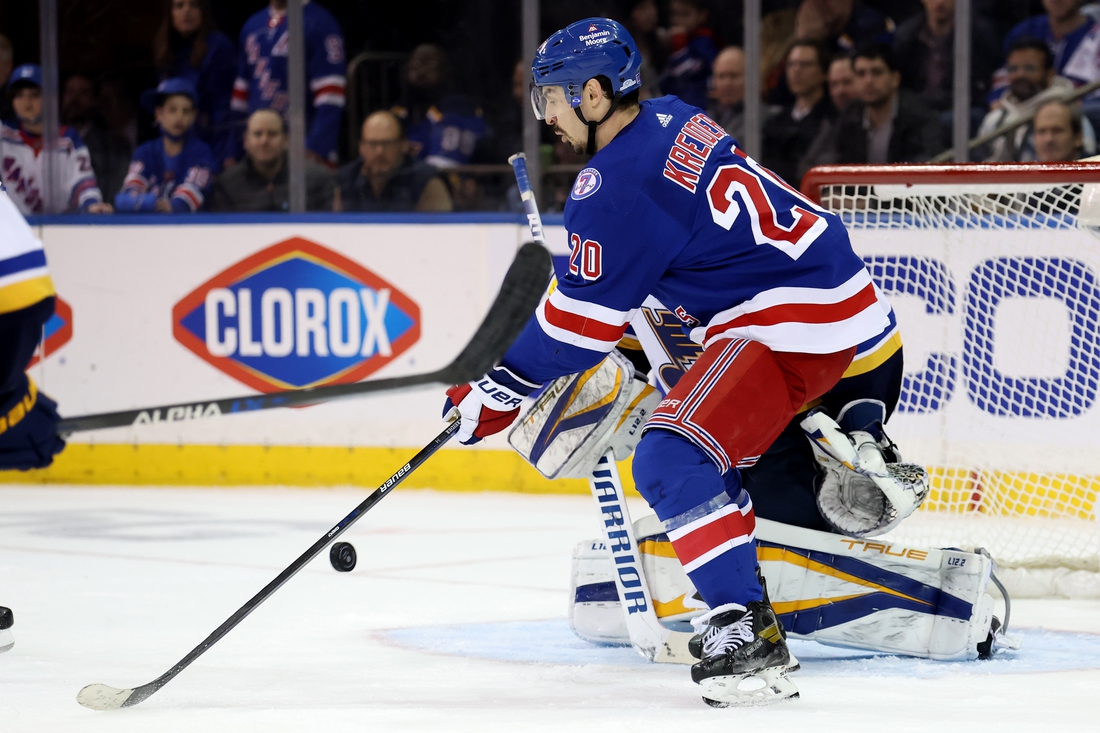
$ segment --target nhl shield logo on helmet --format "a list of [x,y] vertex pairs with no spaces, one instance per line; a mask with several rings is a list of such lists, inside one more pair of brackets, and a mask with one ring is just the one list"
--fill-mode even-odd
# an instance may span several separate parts
[[598,190],[602,182],[602,178],[599,172],[594,168],[584,168],[578,175],[570,197],[576,200],[580,200],[592,195]]
[[173,333],[177,341],[217,369],[262,392],[359,381],[384,366],[416,343],[420,335],[420,309],[416,303],[387,281],[349,258],[306,239],[297,237],[278,243],[246,258],[218,274],[179,301],[173,309]]

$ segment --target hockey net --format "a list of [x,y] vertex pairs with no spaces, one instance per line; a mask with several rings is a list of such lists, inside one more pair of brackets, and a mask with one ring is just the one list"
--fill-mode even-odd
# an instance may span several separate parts
[[1053,164],[866,166],[829,166],[809,171],[802,190],[825,208],[842,215],[856,249],[896,311],[905,352],[906,371],[899,406],[887,429],[905,457],[929,468],[934,487],[922,508],[882,540],[913,545],[987,549],[997,561],[1011,593],[1022,596],[1100,597],[1100,525],[1096,520],[1100,483],[1100,236],[1100,164],[1081,163]]

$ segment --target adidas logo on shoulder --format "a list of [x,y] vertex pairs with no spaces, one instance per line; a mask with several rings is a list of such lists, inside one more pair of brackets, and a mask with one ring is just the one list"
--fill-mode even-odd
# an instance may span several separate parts
[[656,116],[658,120],[662,127],[667,127],[672,120],[674,116],[668,114],[658,113],[657,112]]

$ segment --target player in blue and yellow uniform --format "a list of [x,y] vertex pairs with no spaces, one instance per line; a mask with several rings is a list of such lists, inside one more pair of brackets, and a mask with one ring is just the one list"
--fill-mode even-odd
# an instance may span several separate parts
[[467,444],[505,428],[515,419],[520,400],[546,381],[594,366],[613,348],[650,294],[674,312],[702,354],[668,393],[647,424],[633,461],[636,486],[662,521],[681,563],[712,611],[697,621],[704,632],[703,659],[691,669],[709,704],[726,705],[744,702],[737,685],[757,676],[781,700],[798,694],[785,672],[790,657],[757,577],[753,504],[737,470],[756,462],[806,404],[822,397],[839,382],[863,344],[881,335],[891,322],[886,308],[838,217],[817,206],[745,154],[703,111],[670,96],[638,103],[640,55],[626,30],[614,21],[589,18],[554,34],[540,47],[533,64],[535,113],[578,151],[594,154],[589,167],[579,174],[564,213],[573,253],[565,275],[494,371],[482,379],[447,391],[463,422],[458,438]]
[[[39,391],[25,371],[40,340],[43,326],[54,312],[55,294],[41,242],[35,237],[0,181],[0,470],[11,469],[24,470],[47,467],[66,444],[56,433],[58,415],[55,402]],[[0,652],[6,651],[14,643],[11,635],[12,615],[9,609],[0,606]]]
[[197,111],[197,93],[192,83],[184,79],[167,79],[141,96],[143,105],[154,109],[161,136],[138,147],[134,155],[122,189],[115,198],[115,206],[119,212],[135,212],[190,213],[202,209],[210,185],[214,161],[210,148],[194,135],[193,126]]

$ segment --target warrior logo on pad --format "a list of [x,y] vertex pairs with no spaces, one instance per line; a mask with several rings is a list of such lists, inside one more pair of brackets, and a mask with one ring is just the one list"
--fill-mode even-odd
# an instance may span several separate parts
[[414,344],[420,336],[420,309],[410,298],[382,278],[348,258],[311,241],[296,237],[273,245],[229,267],[183,298],[173,309],[173,332],[177,341],[221,371],[262,392],[359,381],[384,366]]

